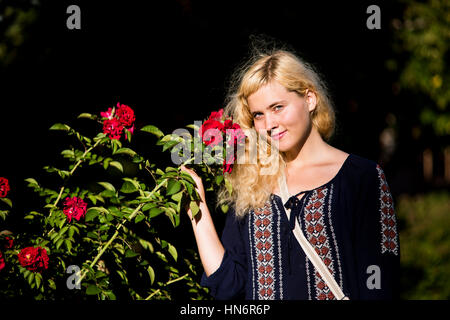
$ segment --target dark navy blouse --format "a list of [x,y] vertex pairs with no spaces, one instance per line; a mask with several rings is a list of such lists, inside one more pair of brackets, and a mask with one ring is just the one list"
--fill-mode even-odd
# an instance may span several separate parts
[[[297,219],[305,236],[322,259],[343,291],[351,300],[360,299],[390,299],[397,298],[400,248],[393,200],[383,170],[377,163],[354,154],[350,154],[334,178],[327,183],[315,189],[304,192],[304,196],[298,201],[291,198],[284,204],[279,196],[273,194],[263,208],[252,211],[243,218],[237,218],[232,210],[228,212],[221,239],[226,252],[219,267],[209,278],[204,272],[200,284],[209,288],[213,297],[222,300],[237,299],[258,300],[279,299],[302,300],[336,299],[301,248],[292,231],[294,227],[293,219]],[[291,205],[291,221],[288,220],[285,210],[285,206]]]

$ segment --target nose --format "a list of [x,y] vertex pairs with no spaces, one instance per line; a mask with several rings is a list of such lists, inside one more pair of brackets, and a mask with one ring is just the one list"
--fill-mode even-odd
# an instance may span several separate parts
[[271,115],[266,115],[265,128],[269,136],[271,135],[271,131],[278,127],[278,124],[275,117]]

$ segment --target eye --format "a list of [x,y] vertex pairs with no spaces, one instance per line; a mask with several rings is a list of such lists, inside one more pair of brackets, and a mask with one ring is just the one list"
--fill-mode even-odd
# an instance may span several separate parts
[[262,117],[262,113],[258,112],[254,112],[256,113],[253,113],[253,118],[257,120],[258,119]]
[[284,107],[282,105],[278,105],[274,107],[274,110],[277,111],[282,109]]

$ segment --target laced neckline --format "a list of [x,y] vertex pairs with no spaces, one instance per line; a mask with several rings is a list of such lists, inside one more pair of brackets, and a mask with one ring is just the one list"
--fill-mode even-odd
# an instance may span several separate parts
[[343,171],[344,168],[352,155],[351,152],[344,161],[340,168],[334,177],[330,180],[322,185],[312,189],[308,190],[301,191],[297,193],[294,195],[290,195],[288,188],[287,189],[286,177],[284,173],[280,176],[279,183],[279,191],[280,195],[274,194],[275,195],[279,197],[283,200],[283,203],[287,203],[285,202],[292,197],[297,197],[305,192],[305,196],[302,197],[302,199],[306,197],[308,193],[326,186],[330,184],[336,180],[338,176],[340,176]]

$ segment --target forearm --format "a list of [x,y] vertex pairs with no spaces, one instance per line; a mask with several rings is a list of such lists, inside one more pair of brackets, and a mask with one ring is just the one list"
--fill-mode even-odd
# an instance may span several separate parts
[[225,250],[221,242],[217,233],[208,208],[206,204],[202,202],[200,205],[200,211],[195,218],[191,220],[194,233],[197,244],[200,257],[206,275],[209,276],[217,270],[222,262]]

